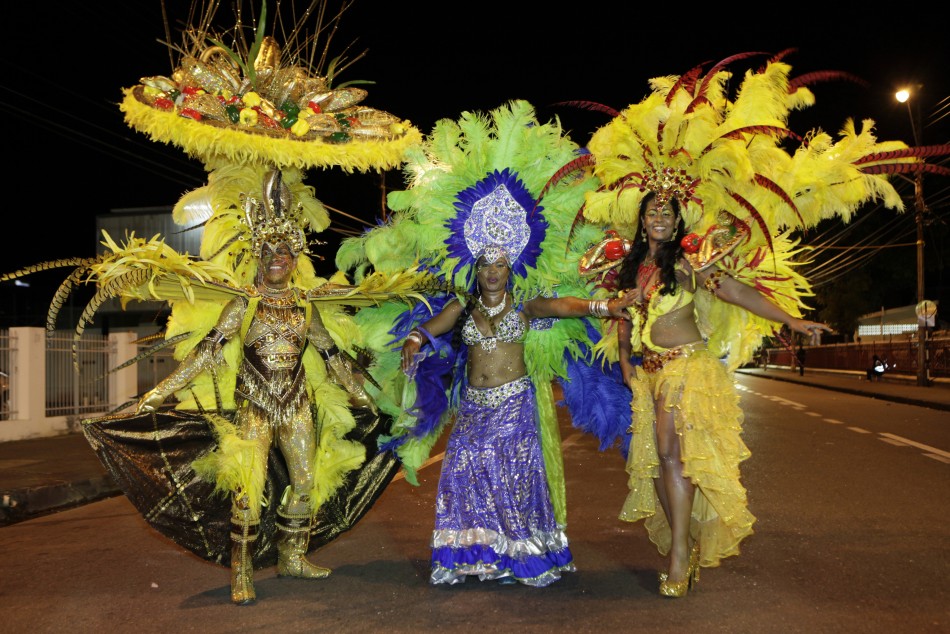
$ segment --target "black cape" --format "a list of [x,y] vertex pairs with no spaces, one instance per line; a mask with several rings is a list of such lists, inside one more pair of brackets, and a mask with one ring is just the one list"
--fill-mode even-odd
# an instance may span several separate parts
[[[214,483],[201,479],[191,466],[194,461],[215,450],[216,442],[210,424],[202,417],[172,410],[153,414],[110,416],[83,420],[83,431],[95,452],[118,486],[150,525],[165,536],[204,559],[227,566],[230,562],[231,499],[229,495],[214,491]],[[391,418],[365,409],[353,408],[356,426],[346,437],[365,445],[367,459],[361,467],[347,474],[344,484],[320,508],[311,532],[310,551],[320,548],[354,526],[372,506],[399,469],[398,461],[391,452],[380,453],[377,448],[377,438],[388,431]],[[259,536],[255,543],[253,561],[256,568],[271,566],[277,563],[276,534],[276,514],[281,495],[289,483],[286,463],[279,449],[272,447],[270,452]]]

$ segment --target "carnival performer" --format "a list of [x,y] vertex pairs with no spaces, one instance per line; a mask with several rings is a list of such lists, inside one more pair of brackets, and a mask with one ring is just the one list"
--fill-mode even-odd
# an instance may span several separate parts
[[[738,553],[740,542],[754,530],[738,465],[751,454],[741,438],[743,417],[731,379],[732,370],[749,361],[764,337],[777,334],[782,325],[808,336],[829,330],[825,324],[802,319],[812,288],[798,269],[807,264],[801,234],[824,219],[837,218],[845,222],[866,203],[877,201],[892,209],[903,210],[902,200],[888,180],[888,174],[943,169],[925,163],[923,157],[947,154],[950,146],[911,148],[899,141],[877,142],[871,120],[860,131],[848,120],[836,141],[820,130],[798,136],[787,127],[790,112],[815,102],[806,80],[849,78],[846,72],[824,71],[793,79],[785,50],[746,72],[734,94],[730,88],[731,66],[764,53],[740,53],[714,64],[706,73],[702,64],[682,74],[652,78],[650,94],[620,112],[599,104],[596,109],[614,118],[595,132],[587,146],[589,153],[574,160],[574,169],[591,169],[601,185],[587,195],[580,217],[612,228],[608,240],[588,251],[584,269],[604,276],[620,263],[619,287],[637,298],[629,322],[620,322],[615,352],[632,393],[632,432],[627,460],[629,494],[619,515],[622,521],[642,521],[661,555],[670,557],[669,568],[660,574],[660,594],[680,598],[699,577],[700,566],[711,567]],[[634,367],[627,361],[630,353],[642,353],[642,366]],[[604,246],[616,242],[625,245],[608,258]],[[800,141],[792,154],[779,144]],[[610,347],[597,345],[606,357]]]
[[625,308],[633,299],[588,300],[572,297],[531,299],[516,307],[507,292],[512,260],[503,245],[488,245],[476,258],[478,295],[466,305],[452,299],[439,314],[410,332],[401,349],[403,371],[410,372],[421,347],[436,337],[455,330],[468,349],[465,385],[445,453],[436,496],[436,517],[433,541],[431,583],[456,583],[468,576],[543,587],[559,579],[561,572],[575,570],[566,532],[556,522],[548,487],[539,437],[534,388],[526,369],[523,344],[532,319],[588,316],[627,318]]
[[[754,517],[747,509],[746,492],[739,478],[739,463],[751,455],[740,436],[742,417],[738,397],[724,363],[709,353],[697,322],[693,296],[701,286],[718,298],[744,308],[764,318],[787,325],[791,330],[808,335],[831,329],[823,324],[794,317],[766,299],[755,289],[732,278],[716,265],[696,271],[685,257],[679,239],[686,234],[677,198],[661,198],[652,192],[643,197],[638,221],[643,229],[620,267],[619,285],[623,293],[636,297],[634,322],[622,322],[618,330],[621,367],[625,383],[633,389],[633,443],[630,453],[631,491],[620,518],[636,522],[652,508],[646,524],[653,540],[670,553],[669,569],[660,582],[661,595],[683,597],[690,581],[698,580],[701,543],[717,558],[737,553],[739,541],[751,534]],[[643,355],[642,365],[634,367],[628,360],[633,347]],[[662,514],[647,499],[655,492]],[[698,534],[690,535],[695,509]]]
[[[399,457],[408,482],[415,484],[432,448],[445,430],[451,428],[436,500],[436,523],[431,540],[431,584],[457,584],[472,576],[544,587],[575,567],[567,539],[567,515],[563,460],[552,383],[559,380],[567,403],[582,403],[571,411],[574,424],[599,426],[629,416],[629,393],[619,379],[605,373],[591,351],[628,302],[591,289],[576,267],[589,243],[602,238],[604,227],[581,224],[574,245],[567,240],[572,218],[595,183],[590,178],[559,178],[556,167],[578,155],[579,149],[554,122],[540,123],[530,103],[515,100],[486,113],[466,112],[457,120],[439,121],[420,150],[410,152],[405,169],[410,186],[387,197],[393,212],[385,224],[342,244],[337,254],[338,269],[399,270],[414,264],[470,291],[464,295],[430,295],[428,305],[361,308],[355,317],[362,330],[380,334],[368,343],[379,361],[372,369],[383,391],[367,387],[383,411],[392,412],[395,421],[382,449]],[[598,380],[615,390],[608,399],[592,388]]]
[[[181,44],[167,43],[174,64],[167,76],[151,74],[125,90],[120,106],[127,124],[157,142],[174,144],[205,165],[208,183],[184,194],[173,207],[171,219],[188,230],[201,230],[200,254],[178,254],[160,235],[146,241],[131,234],[122,244],[105,235],[106,252],[97,257],[57,260],[2,276],[4,280],[59,266],[74,268],[53,299],[48,324],[78,284],[96,285],[96,293],[79,319],[77,338],[106,300],[163,302],[172,310],[165,329],[151,338],[151,347],[124,366],[173,346],[179,366],[153,389],[104,417],[82,422],[88,440],[125,494],[152,526],[206,560],[231,566],[231,600],[241,605],[254,602],[253,568],[277,563],[279,575],[321,579],[331,572],[306,560],[305,554],[351,527],[366,512],[399,468],[395,458],[376,456],[377,435],[390,424],[366,392],[361,379],[373,380],[358,361],[362,336],[349,310],[393,300],[413,302],[434,289],[418,271],[369,275],[353,286],[343,275],[318,276],[309,247],[330,224],[329,212],[304,181],[305,169],[338,167],[348,172],[398,168],[407,149],[422,142],[422,134],[407,121],[364,104],[366,90],[333,83],[348,63],[343,56],[327,62],[328,43],[348,3],[326,25],[323,10],[294,17],[285,11],[268,24],[266,3],[250,8],[234,2],[234,25],[223,29],[215,7],[191,8]],[[135,416],[120,412],[137,401]],[[174,407],[158,408],[174,394]],[[278,33],[292,46],[282,51]]]
[[[302,229],[287,220],[292,197],[275,169],[266,181],[263,204],[266,212],[254,214],[261,219],[251,241],[260,250],[254,292],[233,298],[224,308],[213,329],[170,375],[142,397],[137,407],[137,413],[154,413],[169,396],[184,389],[200,374],[223,360],[223,349],[230,340],[239,340],[242,351],[235,389],[237,408],[233,421],[242,448],[234,455],[221,457],[224,462],[236,460],[244,467],[239,478],[230,484],[232,498],[231,598],[238,605],[253,602],[256,596],[253,584],[253,542],[258,538],[268,457],[272,444],[278,446],[286,462],[290,483],[281,495],[277,521],[278,575],[313,579],[328,577],[330,570],[310,563],[306,558],[313,519],[318,507],[312,503],[326,483],[318,482],[315,467],[321,449],[312,412],[311,388],[306,379],[303,351],[309,345],[319,351],[326,364],[326,372],[338,384],[346,387],[360,406],[372,408],[372,402],[356,379],[349,359],[339,350],[319,314],[306,302],[305,294],[291,284],[298,257],[308,244]],[[359,447],[351,447],[355,452],[349,460],[360,460]]]

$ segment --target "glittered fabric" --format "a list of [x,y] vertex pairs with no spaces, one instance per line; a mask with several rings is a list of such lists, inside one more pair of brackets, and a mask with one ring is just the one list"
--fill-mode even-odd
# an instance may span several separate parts
[[[430,583],[463,583],[468,575],[476,575],[482,580],[512,577],[526,585],[545,586],[559,579],[562,571],[574,571],[573,559],[563,527],[556,525],[535,420],[534,392],[528,380],[527,389],[507,388],[467,389],[459,408],[457,419],[447,444],[436,500],[436,520],[432,538],[432,568]],[[504,394],[514,391],[494,407],[482,403],[497,401],[492,394]],[[512,383],[520,386],[527,376]]]
[[692,511],[690,533],[701,544],[701,566],[717,566],[722,558],[739,554],[739,542],[753,532],[754,516],[748,511],[746,491],[740,481],[739,463],[752,455],[741,438],[743,415],[733,382],[723,363],[703,348],[691,347],[689,353],[670,360],[659,370],[650,374],[638,366],[636,377],[631,381],[633,426],[627,466],[629,492],[620,514],[620,519],[633,522],[643,519],[650,538],[663,556],[670,551],[671,533],[665,515],[660,509],[654,486],[660,472],[655,431],[654,397],[659,396],[665,399],[666,407],[674,412],[675,429],[680,438],[683,473],[696,487]]
[[[203,559],[227,566],[231,557],[230,538],[232,503],[230,497],[214,492],[215,485],[195,473],[194,462],[218,448],[212,428],[204,418],[175,411],[161,413],[103,417],[83,421],[83,431],[91,446],[115,482],[148,523],[162,534]],[[398,463],[392,455],[375,452],[379,437],[391,424],[391,417],[375,415],[366,409],[353,409],[356,426],[346,437],[365,445],[368,458],[359,468],[346,473],[344,482],[319,509],[312,528],[308,551],[313,551],[325,545],[355,525],[372,506],[398,471]],[[253,562],[256,569],[277,563],[276,531],[277,515],[281,494],[290,482],[287,464],[280,450],[271,446],[267,463],[264,504],[260,511],[260,533],[254,544]],[[234,414],[222,412],[230,419]]]
[[479,345],[488,352],[495,349],[497,342],[512,343],[523,343],[527,335],[528,327],[522,319],[518,311],[510,310],[501,320],[496,328],[493,336],[485,336],[479,329],[471,315],[467,319],[462,329],[463,342],[468,346]]
[[516,170],[506,168],[501,171],[493,170],[482,179],[457,192],[454,202],[455,215],[445,222],[447,234],[444,240],[450,260],[456,260],[452,275],[463,274],[471,285],[475,283],[475,262],[488,246],[503,246],[509,259],[512,277],[517,279],[526,277],[537,264],[548,226],[544,213],[544,206],[535,206],[535,198]]
[[464,236],[470,252],[474,255],[483,253],[488,246],[502,246],[511,262],[518,260],[530,237],[530,228],[527,223],[527,211],[518,202],[504,185],[498,185],[491,193],[478,200],[472,207],[471,212],[464,225]]

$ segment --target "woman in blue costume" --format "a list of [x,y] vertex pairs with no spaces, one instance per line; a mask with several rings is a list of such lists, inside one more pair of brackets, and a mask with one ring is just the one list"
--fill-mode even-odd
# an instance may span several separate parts
[[[574,566],[565,535],[567,524],[565,481],[553,384],[558,379],[576,427],[604,429],[629,416],[629,394],[614,363],[609,374],[592,350],[612,322],[604,317],[625,316],[627,300],[608,299],[606,289],[593,289],[579,273],[578,262],[591,243],[601,240],[605,227],[582,223],[569,241],[572,222],[587,193],[598,185],[592,178],[559,175],[558,168],[583,152],[554,121],[542,123],[529,102],[513,101],[486,113],[465,111],[458,120],[441,119],[418,150],[409,151],[405,171],[409,187],[388,194],[391,217],[362,236],[345,240],[336,254],[338,269],[361,271],[400,271],[412,266],[432,272],[462,293],[430,293],[429,306],[384,305],[362,308],[355,317],[375,357],[371,370],[381,388],[367,387],[382,411],[393,414],[394,424],[380,447],[398,457],[409,483],[418,485],[417,472],[425,465],[444,430],[452,429],[436,504],[432,583],[456,583],[473,574],[485,579],[509,579],[535,586],[546,585]],[[598,383],[614,388],[616,398],[602,398]],[[622,431],[603,439],[608,444],[622,438]]]
[[448,440],[436,498],[436,518],[432,541],[431,583],[459,583],[469,576],[543,587],[559,579],[561,572],[575,570],[565,530],[556,520],[550,497],[538,429],[534,386],[527,372],[524,356],[524,341],[532,318],[597,316],[623,317],[631,298],[591,301],[573,297],[532,299],[516,307],[507,292],[512,258],[504,246],[491,245],[475,255],[479,296],[465,305],[453,299],[441,311],[409,334],[402,347],[402,368],[410,373],[416,355],[429,340],[454,330],[468,350],[466,376],[455,423]]

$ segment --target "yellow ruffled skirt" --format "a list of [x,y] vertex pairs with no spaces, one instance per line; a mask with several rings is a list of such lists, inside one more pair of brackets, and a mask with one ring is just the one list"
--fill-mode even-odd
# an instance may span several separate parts
[[679,435],[684,473],[696,487],[692,509],[691,536],[700,542],[701,566],[716,567],[722,558],[739,554],[739,542],[753,532],[754,516],[748,511],[746,492],[740,481],[739,463],[752,455],[741,438],[743,414],[731,376],[722,363],[703,348],[674,359],[652,375],[638,366],[636,378],[631,382],[633,419],[631,444],[627,464],[629,493],[620,514],[620,520],[635,522],[643,519],[651,541],[656,544],[661,555],[669,554],[671,544],[671,530],[656,496],[654,481],[660,476],[655,430],[654,395],[665,397],[666,408],[673,411],[676,431]]

